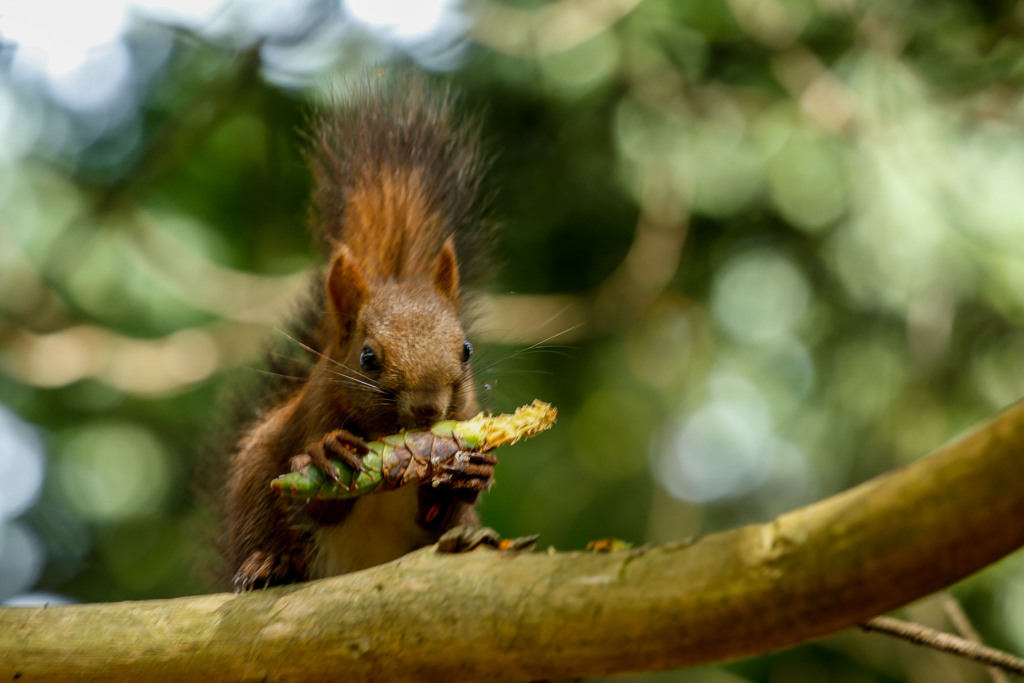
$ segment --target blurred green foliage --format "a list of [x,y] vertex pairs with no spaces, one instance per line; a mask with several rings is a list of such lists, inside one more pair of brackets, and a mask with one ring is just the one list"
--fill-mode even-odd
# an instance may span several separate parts
[[[505,453],[494,490],[482,502],[483,519],[507,536],[542,533],[541,545],[578,549],[595,537],[661,542],[759,520],[840,490],[920,456],[1024,393],[1024,110],[1022,99],[1024,12],[1020,3],[719,0],[697,3],[604,0],[594,3],[474,3],[439,54],[310,1],[296,4],[322,13],[283,38],[242,23],[230,30],[151,19],[132,26],[129,43],[136,65],[163,46],[134,89],[123,121],[63,105],[17,75],[10,42],[0,53],[0,221],[0,416],[13,425],[0,440],[0,469],[14,488],[0,496],[0,595],[38,591],[81,601],[166,597],[209,590],[216,522],[192,483],[219,467],[205,437],[225,419],[219,395],[257,366],[260,344],[286,315],[314,258],[305,229],[308,183],[301,136],[310,107],[341,87],[335,79],[379,62],[411,60],[447,68],[467,111],[480,112],[488,147],[494,151],[494,214],[502,227],[490,310],[476,330],[483,405],[502,412],[540,396],[561,409],[557,429]],[[784,653],[731,665],[645,677],[664,681],[983,681],[984,669],[850,632]],[[955,590],[990,645],[1024,651],[1024,560],[1018,554],[962,584]],[[4,506],[29,462],[45,463],[46,474],[33,506]],[[949,628],[934,600],[909,609],[911,617]],[[283,67],[269,48],[298,53]]]

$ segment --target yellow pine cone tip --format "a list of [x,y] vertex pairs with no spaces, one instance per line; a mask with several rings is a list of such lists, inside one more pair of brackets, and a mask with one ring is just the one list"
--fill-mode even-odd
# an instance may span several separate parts
[[491,449],[515,443],[521,439],[531,437],[551,427],[555,422],[557,415],[557,408],[536,398],[530,405],[517,408],[514,414],[504,414],[497,416],[491,416],[482,412],[473,418],[462,423],[457,427],[457,431],[476,432],[481,436],[481,449]]

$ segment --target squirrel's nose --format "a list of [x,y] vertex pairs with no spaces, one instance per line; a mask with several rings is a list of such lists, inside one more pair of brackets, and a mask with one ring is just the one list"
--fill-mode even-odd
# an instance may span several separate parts
[[411,414],[416,427],[427,427],[441,420],[444,415],[444,409],[438,405],[432,404],[422,404],[411,407]]
[[438,392],[410,392],[405,401],[400,401],[399,420],[399,426],[408,429],[429,427],[436,422],[444,419],[448,410],[448,392]]

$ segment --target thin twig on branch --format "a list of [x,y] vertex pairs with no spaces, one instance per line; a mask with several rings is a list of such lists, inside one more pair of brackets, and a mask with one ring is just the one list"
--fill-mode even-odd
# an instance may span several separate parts
[[1024,661],[1005,652],[947,633],[916,623],[885,616],[878,616],[859,625],[865,631],[882,633],[941,651],[959,656],[1018,675],[1024,675]]
[[[982,644],[983,641],[957,599],[951,593],[947,592],[942,595],[943,609],[957,631],[961,636],[972,642]],[[1008,679],[1003,671],[997,667],[990,665],[987,669],[990,677],[994,683],[1009,683]]]
[[1017,404],[966,437],[917,462],[769,522],[711,535],[690,543],[599,553],[503,553],[489,550],[446,556],[428,547],[382,566],[331,579],[238,595],[218,595],[127,603],[0,609],[0,680],[73,680],[128,679],[175,682],[183,679],[323,681],[402,680],[432,681],[525,680],[590,677],[712,663],[786,648],[857,624],[950,585],[1024,545],[1024,477],[1020,476],[1020,455],[1024,450],[1024,404]]

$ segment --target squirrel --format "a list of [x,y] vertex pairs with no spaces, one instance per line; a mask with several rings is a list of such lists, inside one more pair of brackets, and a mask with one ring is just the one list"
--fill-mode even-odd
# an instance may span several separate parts
[[386,83],[364,82],[354,102],[314,115],[308,154],[313,180],[311,223],[328,265],[314,278],[302,313],[292,325],[303,359],[268,357],[268,365],[279,377],[260,405],[254,406],[230,457],[224,501],[227,509],[226,553],[236,592],[340,574],[380,564],[433,542],[456,525],[479,526],[475,505],[478,495],[492,486],[497,459],[479,452],[450,468],[434,485],[412,486],[346,500],[289,504],[269,487],[273,478],[312,463],[337,481],[333,458],[358,467],[367,442],[404,429],[421,428],[443,419],[468,419],[478,412],[470,360],[474,349],[464,333],[465,279],[481,272],[491,239],[481,188],[485,168],[476,121],[458,117],[449,90],[431,90],[425,82],[405,75]]

